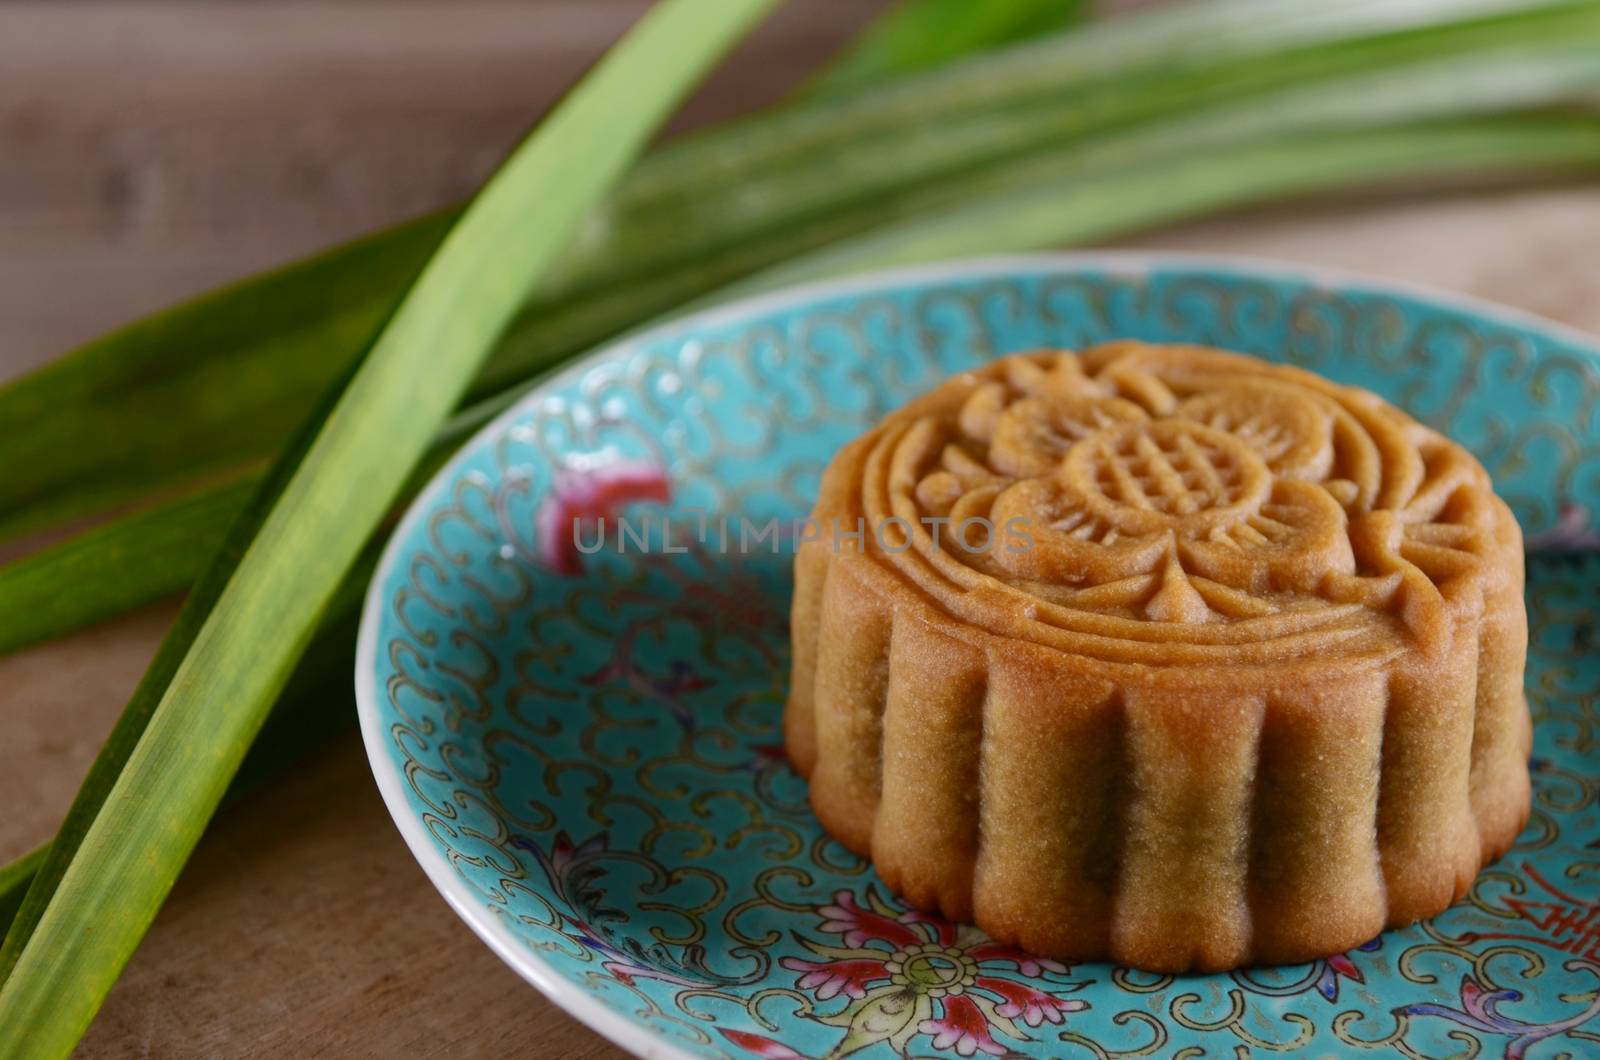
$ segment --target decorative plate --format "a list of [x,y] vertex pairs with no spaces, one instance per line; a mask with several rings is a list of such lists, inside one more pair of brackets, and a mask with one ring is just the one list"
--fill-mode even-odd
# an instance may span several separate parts
[[[500,956],[572,1014],[636,1053],[652,1057],[1225,1056],[1260,1054],[1557,1057],[1600,1055],[1600,644],[1600,539],[1584,521],[1600,504],[1600,342],[1512,311],[1360,278],[1273,265],[1097,253],[972,262],[869,277],[756,299],[681,321],[582,360],[487,427],[437,476],[396,529],[366,598],[355,677],[363,732],[377,782],[405,840],[445,899]],[[897,404],[987,357],[1042,346],[1077,347],[1112,337],[1205,343],[1295,363],[1378,392],[1477,451],[1529,533],[1530,696],[1536,723],[1533,818],[1515,846],[1448,913],[1323,961],[1215,975],[1157,976],[1108,965],[1042,961],[906,907],[817,825],[780,745],[792,542],[830,454]],[[611,540],[568,528],[594,525],[606,516]]]

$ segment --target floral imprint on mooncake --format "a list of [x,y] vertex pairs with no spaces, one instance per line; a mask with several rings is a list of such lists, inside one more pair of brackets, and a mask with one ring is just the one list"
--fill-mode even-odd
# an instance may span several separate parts
[[[920,416],[899,435],[887,467],[917,466],[922,472],[910,489],[885,482],[893,513],[919,524],[984,522],[1026,530],[1027,547],[926,550],[929,560],[968,559],[976,572],[1059,606],[1103,615],[1184,624],[1228,622],[1318,610],[1331,622],[1352,603],[1378,612],[1395,610],[1407,587],[1427,592],[1495,553],[1501,517],[1485,474],[1463,450],[1361,391],[1333,386],[1305,373],[1191,347],[1102,346],[1088,355],[1048,354],[1010,360],[1000,373],[971,385],[952,421]],[[1423,604],[1399,616],[1424,627],[1437,611]],[[1281,626],[1303,629],[1300,617]]]

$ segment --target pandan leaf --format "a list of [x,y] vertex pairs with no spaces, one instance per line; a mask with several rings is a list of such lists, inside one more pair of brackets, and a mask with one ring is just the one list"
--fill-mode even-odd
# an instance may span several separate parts
[[901,0],[869,25],[810,87],[810,93],[819,97],[842,94],[890,76],[927,70],[967,54],[1061,30],[1083,19],[1089,6],[1084,0],[951,0]]
[[772,5],[773,0],[667,0],[647,13],[504,164],[451,230],[344,386],[332,390],[331,410],[307,423],[304,452],[286,454],[250,503],[261,508],[260,526],[231,574],[224,555],[210,573],[224,582],[73,856],[0,991],[0,1027],[29,1029],[0,1038],[0,1057],[65,1056],[71,1051],[154,917],[350,567],[514,312],[520,296],[553,262],[580,222],[704,70]]

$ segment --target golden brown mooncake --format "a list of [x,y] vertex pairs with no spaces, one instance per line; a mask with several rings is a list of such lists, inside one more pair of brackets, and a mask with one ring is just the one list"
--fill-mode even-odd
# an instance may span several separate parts
[[1446,908],[1513,841],[1528,814],[1530,721],[1522,686],[1526,638],[1520,529],[1480,465],[1463,449],[1370,394],[1297,369],[1207,348],[1126,343],[1010,357],[946,382],[838,452],[822,480],[815,534],[796,555],[792,682],[784,720],[786,744],[822,824],[909,901],[1045,956],[1114,960],[1153,971],[1213,970],[1326,956]]

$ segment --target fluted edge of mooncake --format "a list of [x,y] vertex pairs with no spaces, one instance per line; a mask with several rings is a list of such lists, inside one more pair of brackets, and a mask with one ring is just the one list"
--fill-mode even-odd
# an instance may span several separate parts
[[793,679],[783,722],[789,757],[810,782],[812,805],[830,834],[872,863],[887,884],[912,903],[1042,955],[1071,960],[1110,960],[1152,971],[1210,970],[1312,959],[1360,945],[1381,931],[1438,913],[1464,894],[1479,869],[1505,852],[1528,818],[1531,729],[1521,682],[1526,641],[1519,531],[1498,500],[1497,578],[1484,582],[1458,578],[1446,586],[1451,635],[1431,650],[1392,655],[1312,656],[1254,668],[1130,666],[1092,660],[964,624],[909,588],[870,556],[814,540],[799,550],[792,618]]

